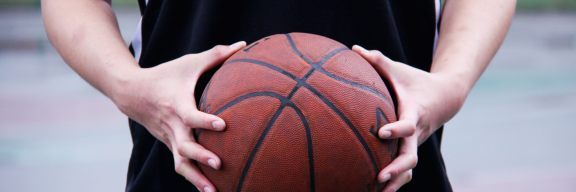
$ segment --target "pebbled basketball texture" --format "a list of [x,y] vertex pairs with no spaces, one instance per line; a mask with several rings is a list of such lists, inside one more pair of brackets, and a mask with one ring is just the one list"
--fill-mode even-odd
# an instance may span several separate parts
[[382,140],[377,137],[378,129],[388,123],[396,121],[394,106],[383,80],[366,60],[340,43],[325,37],[303,33],[289,33],[269,36],[253,43],[231,56],[215,74],[204,91],[199,106],[202,111],[217,115],[226,121],[227,129],[222,132],[196,130],[195,135],[199,143],[220,157],[222,161],[221,170],[215,170],[202,164],[198,164],[201,170],[220,192],[296,191],[309,192],[320,191],[324,192],[345,191],[349,192],[366,191],[378,192],[384,187],[376,181],[377,174],[395,158],[397,150],[397,140]]

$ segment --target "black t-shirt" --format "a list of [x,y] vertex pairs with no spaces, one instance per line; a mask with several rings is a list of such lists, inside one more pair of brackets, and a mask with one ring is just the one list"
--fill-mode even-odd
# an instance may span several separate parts
[[[142,17],[137,33],[130,48],[141,67],[148,68],[177,58],[190,53],[198,53],[211,48],[216,45],[226,45],[243,40],[249,43],[270,35],[294,32],[303,32],[322,35],[340,42],[351,48],[355,43],[369,49],[376,49],[392,59],[426,71],[430,70],[436,38],[439,0],[302,0],[288,1],[262,0],[243,1],[209,0],[139,0]],[[134,145],[129,166],[126,191],[196,191],[196,187],[175,172],[173,156],[165,144],[155,139],[142,125],[130,120],[130,127]],[[442,127],[418,148],[419,163],[413,172],[413,180],[398,191],[452,191],[447,176],[440,150]],[[200,95],[216,68],[202,75],[197,85],[195,98],[200,100]],[[396,99],[393,91],[388,83],[391,94],[396,106]]]

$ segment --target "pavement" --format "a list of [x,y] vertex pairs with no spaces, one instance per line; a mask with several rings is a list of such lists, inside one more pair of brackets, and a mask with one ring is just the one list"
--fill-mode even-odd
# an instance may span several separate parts
[[[442,144],[442,150],[451,182],[455,191],[471,192],[480,191],[545,191],[576,192],[576,92],[576,14],[534,13],[517,13],[507,38],[491,64],[475,86],[460,113],[446,124]],[[116,108],[112,102],[84,81],[66,65],[48,41],[44,30],[40,11],[36,9],[0,9],[0,192],[57,191],[123,191],[126,183],[126,173],[132,145],[126,117]],[[122,34],[127,43],[131,40],[139,20],[139,11],[134,9],[117,9],[117,14]]]

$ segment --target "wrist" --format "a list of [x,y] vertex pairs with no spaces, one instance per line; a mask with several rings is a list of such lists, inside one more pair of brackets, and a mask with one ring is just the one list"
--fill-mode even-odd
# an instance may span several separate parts
[[467,97],[471,89],[470,85],[464,78],[457,74],[449,73],[433,73],[432,75],[438,85],[438,94],[436,106],[434,106],[435,110],[440,114],[437,118],[431,119],[430,126],[431,131],[434,131],[454,117],[464,104]]
[[448,72],[437,72],[435,73],[431,73],[432,75],[436,77],[443,87],[445,87],[445,90],[448,91],[456,96],[465,98],[471,90],[476,80],[471,78],[464,73]]
[[106,66],[109,71],[108,75],[109,74],[103,83],[106,86],[102,86],[102,92],[109,98],[118,106],[120,106],[125,97],[133,90],[139,88],[135,87],[137,81],[138,82],[141,81],[144,75],[145,69],[139,67],[135,61],[131,61],[135,63],[134,65],[124,64],[106,64],[111,66]]

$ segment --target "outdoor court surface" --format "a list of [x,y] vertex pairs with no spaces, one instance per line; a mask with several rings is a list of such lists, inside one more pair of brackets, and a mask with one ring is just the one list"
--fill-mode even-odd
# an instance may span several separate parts
[[[542,191],[573,192],[576,188],[576,14],[517,14],[508,37],[497,56],[474,88],[460,113],[446,125],[442,147],[449,176],[455,191],[467,192],[478,191]],[[39,10],[31,9],[0,10],[0,192],[52,191],[56,192],[79,191],[124,191],[127,166],[132,146],[127,120],[108,99],[86,83],[67,66],[47,40]],[[117,10],[123,36],[127,42],[132,39],[139,17],[138,10]]]

